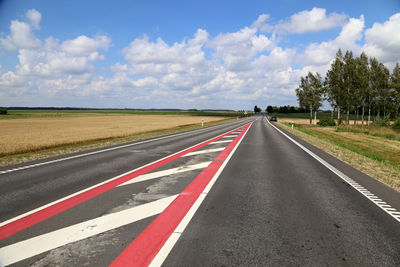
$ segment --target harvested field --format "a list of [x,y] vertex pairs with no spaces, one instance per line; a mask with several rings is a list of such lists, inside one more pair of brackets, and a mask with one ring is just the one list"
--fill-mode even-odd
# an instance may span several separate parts
[[0,156],[4,156],[40,150],[64,145],[84,143],[90,141],[124,137],[136,135],[142,133],[172,128],[187,125],[200,124],[203,118],[206,127],[207,123],[227,119],[224,117],[214,117],[208,116],[202,117],[178,115],[114,115],[112,116],[69,117],[53,118],[36,118],[12,120],[0,120]]

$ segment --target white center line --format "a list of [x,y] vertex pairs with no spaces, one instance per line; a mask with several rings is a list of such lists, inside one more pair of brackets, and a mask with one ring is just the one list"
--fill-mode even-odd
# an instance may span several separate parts
[[120,185],[118,186],[124,186],[126,185],[144,181],[170,175],[189,171],[193,170],[206,168],[211,162],[212,161],[207,161],[209,162],[205,162],[193,165],[181,167],[173,168],[166,170],[150,173],[139,176]]
[[106,215],[51,232],[22,241],[5,247],[0,248],[0,265],[3,266],[9,265],[28,258],[70,243],[85,239],[90,237],[131,223],[160,213],[173,202],[178,195],[174,195],[169,197],[138,206],[118,212]]

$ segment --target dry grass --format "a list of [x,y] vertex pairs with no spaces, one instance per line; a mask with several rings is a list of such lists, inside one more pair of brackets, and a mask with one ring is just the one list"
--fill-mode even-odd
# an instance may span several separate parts
[[0,121],[0,156],[3,157],[9,155],[17,154],[73,144],[80,144],[91,141],[102,140],[113,138],[121,138],[154,131],[195,124],[200,125],[202,118],[206,125],[212,122],[227,119],[223,117],[202,117],[175,115],[124,115],[120,116],[116,115],[114,116],[69,117],[55,118],[39,118],[12,120],[4,120]]
[[372,177],[374,177],[398,191],[400,191],[400,142],[395,140],[391,140],[381,137],[371,136],[360,133],[346,132],[337,132],[335,128],[327,127],[316,127],[303,125],[299,128],[295,127],[293,131],[287,124],[279,123],[282,127],[299,137],[347,163]]

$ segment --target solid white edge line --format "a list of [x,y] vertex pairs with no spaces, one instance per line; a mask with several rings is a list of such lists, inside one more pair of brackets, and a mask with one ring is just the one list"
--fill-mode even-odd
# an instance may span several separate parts
[[[122,174],[92,186],[69,195],[37,208],[17,216],[9,219],[0,223],[0,227],[24,217],[39,211],[46,208],[50,206],[58,203],[75,196],[82,193],[90,190],[101,185],[109,182],[119,178],[132,172],[134,172],[142,168],[144,168],[150,165],[161,161],[169,157],[173,156],[191,148],[192,148],[202,143],[207,142],[217,137],[225,134],[233,130],[230,130],[226,132],[218,135],[187,148],[181,150],[177,152],[160,159],[147,164],[132,170],[126,172]],[[243,125],[236,127],[236,128],[244,126]]]
[[78,241],[118,228],[143,219],[159,214],[174,201],[178,194],[164,198],[141,205],[113,213],[102,216],[69,226],[50,232],[21,241],[4,247],[0,248],[0,265],[4,266],[12,264],[37,255],[57,248]]
[[[374,201],[374,196],[376,196],[362,186],[358,184],[355,187],[355,181],[340,171],[324,160],[308,149],[302,145],[286,134],[277,127],[271,123],[266,119],[266,120],[270,125],[287,138],[319,162],[347,183],[377,206],[388,214],[392,217],[397,221],[400,222],[400,218],[398,218],[393,214],[391,214],[398,211],[389,205],[391,209],[394,209],[394,211],[389,211],[384,207],[377,202]],[[385,205],[386,206],[389,204]]]
[[185,229],[207,195],[227,164],[238,147],[251,127],[253,123],[253,121],[250,126],[236,145],[213,177],[198,198],[189,210],[182,220],[175,229],[174,231],[168,239],[164,244],[152,261],[149,266],[155,267],[157,266],[161,266],[178,240],[181,235]]
[[[95,151],[77,155],[69,157],[53,160],[35,164],[23,166],[16,168],[0,171],[0,175],[17,171],[30,168],[46,165],[63,161],[78,158],[96,154],[110,151],[128,147],[142,144],[161,140],[168,138],[176,137],[178,136],[190,134],[190,133],[203,132],[216,127],[223,125],[222,123],[221,125],[217,125],[191,131],[160,137],[154,139],[146,140],[134,143],[119,146],[100,150]],[[240,122],[239,125],[241,124]]]

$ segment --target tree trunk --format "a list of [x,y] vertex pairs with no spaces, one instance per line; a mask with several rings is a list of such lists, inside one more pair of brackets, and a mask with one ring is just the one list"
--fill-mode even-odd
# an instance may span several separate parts
[[347,125],[349,125],[349,108],[348,106],[346,117]]
[[317,122],[317,110],[315,110],[314,113],[314,123],[316,126]]
[[338,125],[339,125],[340,117],[340,106],[338,106],[338,119],[337,117],[338,121]]
[[355,116],[354,125],[356,125],[358,120],[358,108],[356,108],[355,112]]
[[[331,118],[333,121],[334,113],[334,109],[332,109],[331,112]],[[396,115],[396,117],[397,117],[397,116]]]
[[368,117],[367,126],[369,126],[370,122],[370,116],[371,110],[371,106],[369,105],[368,113]]
[[363,104],[362,109],[362,127],[364,124],[364,116],[365,108],[365,104]]
[[310,104],[310,124],[312,124],[312,107]]

